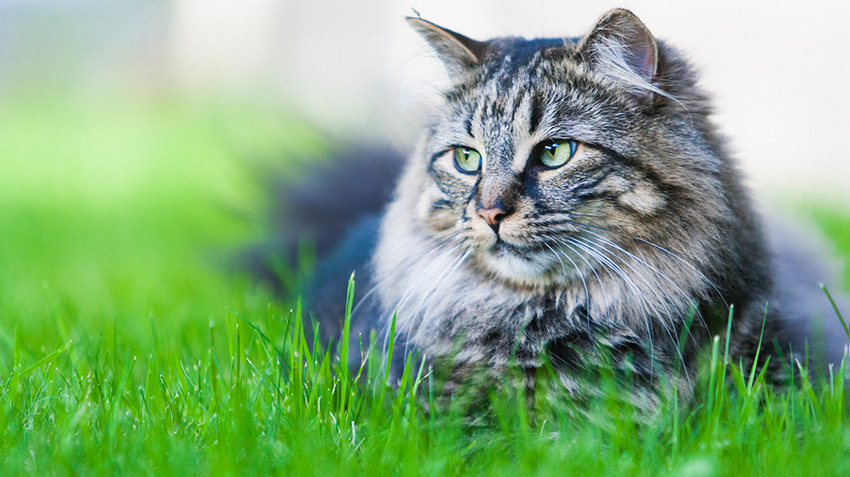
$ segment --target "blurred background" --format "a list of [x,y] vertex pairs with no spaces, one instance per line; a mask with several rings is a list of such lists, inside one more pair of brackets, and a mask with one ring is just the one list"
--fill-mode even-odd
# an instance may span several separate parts
[[362,0],[357,2],[288,0],[3,0],[0,4],[0,106],[12,102],[38,103],[72,95],[94,103],[109,101],[144,103],[167,97],[261,106],[298,116],[330,134],[383,138],[404,145],[415,139],[427,100],[442,76],[430,53],[402,21],[416,9],[423,17],[478,39],[499,35],[538,36],[573,36],[585,33],[603,11],[616,5],[633,9],[656,35],[687,51],[703,72],[704,84],[716,97],[718,121],[733,143],[753,185],[761,190],[829,192],[847,199],[850,164],[843,142],[850,129],[850,29],[844,27],[850,4],[825,0],[802,2],[735,1],[685,2],[670,0],[603,2],[515,0],[430,1]]

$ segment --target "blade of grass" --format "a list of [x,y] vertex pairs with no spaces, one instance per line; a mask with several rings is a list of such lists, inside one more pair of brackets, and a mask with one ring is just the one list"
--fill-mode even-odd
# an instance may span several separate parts
[[838,308],[836,304],[828,290],[824,284],[820,284],[820,287],[824,292],[827,296],[837,316],[841,323],[848,338],[850,338],[850,328],[845,321]]

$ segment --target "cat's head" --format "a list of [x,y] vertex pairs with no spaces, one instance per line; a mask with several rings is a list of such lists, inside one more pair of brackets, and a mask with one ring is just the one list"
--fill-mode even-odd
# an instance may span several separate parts
[[665,240],[653,234],[688,234],[688,228],[704,222],[707,214],[724,213],[723,185],[718,177],[723,166],[707,119],[708,105],[696,88],[692,71],[672,50],[659,44],[643,23],[630,11],[620,9],[609,11],[584,37],[535,40],[503,37],[481,43],[416,17],[408,20],[435,50],[451,75],[452,85],[445,93],[443,105],[416,160],[419,183],[403,194],[415,194],[415,214],[432,236],[463,243],[477,269],[512,286],[540,289],[574,280],[580,269],[589,268],[603,239],[610,242],[606,247],[629,247],[628,242],[636,238],[659,243]]

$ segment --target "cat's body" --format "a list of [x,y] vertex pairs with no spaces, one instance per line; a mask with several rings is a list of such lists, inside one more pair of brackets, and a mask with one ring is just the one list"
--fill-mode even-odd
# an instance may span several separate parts
[[344,290],[344,277],[356,268],[360,304],[354,315],[354,333],[377,329],[381,341],[388,339],[390,321],[396,316],[396,349],[419,350],[426,358],[469,372],[499,375],[512,364],[531,374],[548,363],[556,370],[567,390],[577,395],[587,391],[577,378],[604,362],[631,375],[639,388],[653,392],[675,374],[686,379],[695,368],[697,351],[727,329],[729,305],[734,305],[730,351],[735,360],[751,361],[759,342],[788,341],[782,330],[782,309],[765,304],[774,302],[774,279],[768,246],[734,163],[709,117],[711,108],[690,67],[673,48],[656,41],[642,23],[627,10],[614,10],[605,15],[588,35],[578,38],[533,41],[508,37],[479,43],[419,19],[410,20],[447,65],[454,84],[445,94],[442,109],[407,162],[393,199],[380,220],[362,221],[324,266],[314,302],[324,309],[323,322],[341,318],[326,290]]

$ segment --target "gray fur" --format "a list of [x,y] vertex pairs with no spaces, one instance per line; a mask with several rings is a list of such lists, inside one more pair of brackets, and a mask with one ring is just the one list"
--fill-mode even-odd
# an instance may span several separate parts
[[[403,346],[420,349],[428,359],[452,361],[454,367],[498,375],[513,363],[531,374],[550,361],[568,390],[577,395],[593,391],[576,378],[608,355],[617,369],[633,373],[641,391],[653,396],[674,370],[684,368],[682,384],[687,391],[698,350],[726,330],[729,305],[735,305],[730,350],[736,360],[752,361],[764,322],[764,343],[781,338],[781,309],[765,304],[774,301],[771,263],[761,227],[725,143],[710,119],[711,107],[691,67],[673,47],[655,39],[633,13],[613,9],[585,37],[542,40],[502,38],[480,43],[419,19],[411,21],[447,64],[454,83],[445,94],[440,116],[429,127],[409,161],[381,223],[377,247],[371,264],[374,293],[370,296],[379,310],[381,330],[388,339],[390,318],[397,313],[396,337]],[[552,170],[531,167],[533,151],[543,141],[568,139],[579,141],[579,151],[566,165]],[[480,150],[484,162],[479,174],[463,174],[453,167],[451,150],[456,145]],[[477,212],[478,208],[499,206],[511,211],[494,231]],[[688,315],[697,312],[682,353],[678,341]]]

